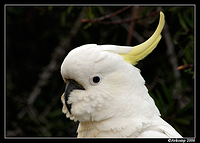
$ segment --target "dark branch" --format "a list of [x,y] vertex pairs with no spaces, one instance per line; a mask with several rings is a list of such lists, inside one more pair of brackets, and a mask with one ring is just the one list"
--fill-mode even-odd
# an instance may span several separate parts
[[[109,21],[95,20],[95,19],[89,20],[83,19],[82,22],[86,22],[95,23],[95,22],[101,24],[108,25],[113,24],[117,24],[126,23],[139,20],[143,18],[142,16],[136,16],[138,17],[123,19],[124,20]],[[160,13],[160,11],[154,11],[156,12],[152,12],[145,15],[145,18],[152,17]],[[97,19],[99,18],[95,18]]]
[[110,18],[119,14],[131,7],[132,6],[128,6],[126,7],[125,7],[115,12],[101,17],[92,19],[91,20],[87,19],[82,19],[83,24],[84,23],[88,22],[93,23],[97,22]]

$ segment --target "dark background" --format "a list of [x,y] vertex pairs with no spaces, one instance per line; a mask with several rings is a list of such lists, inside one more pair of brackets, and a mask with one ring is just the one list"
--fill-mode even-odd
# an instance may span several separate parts
[[[64,90],[65,85],[60,74],[60,67],[64,58],[70,50],[79,46],[90,43],[102,44],[125,45],[137,45],[148,39],[154,32],[158,24],[160,9],[164,12],[166,21],[164,29],[162,33],[162,38],[157,47],[150,55],[136,65],[140,69],[142,75],[146,81],[146,85],[149,90],[150,95],[154,98],[155,102],[161,113],[163,119],[172,125],[182,136],[191,137],[195,135],[194,128],[194,101],[195,97],[194,92],[194,65],[194,6],[136,6],[128,7],[123,11],[126,6],[33,6],[15,6],[7,5],[5,10],[6,26],[6,96],[6,126],[6,136],[9,137],[19,136],[24,137],[36,137],[41,136],[66,137],[77,136],[76,131],[78,122],[71,121],[61,112],[62,106],[60,98]],[[112,14],[110,18],[105,19],[108,14]],[[95,18],[103,16],[101,20]],[[124,21],[129,18],[129,22]],[[119,10],[118,14],[114,13]]]

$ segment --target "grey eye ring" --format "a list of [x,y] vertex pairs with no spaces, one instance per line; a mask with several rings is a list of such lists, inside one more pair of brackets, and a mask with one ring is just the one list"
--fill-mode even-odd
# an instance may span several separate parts
[[94,86],[99,84],[102,80],[102,76],[99,72],[98,74],[94,74],[90,76],[90,80],[89,80],[92,86],[93,85]]

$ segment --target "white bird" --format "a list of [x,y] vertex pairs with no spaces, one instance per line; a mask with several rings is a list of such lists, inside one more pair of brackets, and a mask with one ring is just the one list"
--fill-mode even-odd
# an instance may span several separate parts
[[72,120],[80,122],[78,128],[78,137],[134,137],[138,138],[142,137],[153,138],[161,137],[168,138],[180,138],[181,136],[175,129],[160,117],[160,113],[154,101],[148,93],[148,91],[145,85],[145,81],[141,75],[139,69],[134,66],[140,60],[147,56],[157,45],[161,38],[161,32],[164,26],[165,21],[164,18],[164,14],[160,11],[160,18],[158,27],[152,36],[145,42],[137,46],[131,47],[127,46],[105,45],[87,44],[74,49],[66,56],[61,66],[61,74],[67,85],[64,93],[61,98],[63,105],[62,113],[66,113],[66,116]]

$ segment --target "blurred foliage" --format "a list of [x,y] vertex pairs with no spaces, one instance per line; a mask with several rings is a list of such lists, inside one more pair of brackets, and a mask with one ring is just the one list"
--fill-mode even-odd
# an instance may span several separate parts
[[[43,87],[41,93],[34,104],[36,114],[34,118],[27,114],[20,118],[19,112],[27,106],[27,100],[38,80],[43,68],[47,66],[52,57],[52,53],[57,46],[60,40],[68,36],[69,32],[83,7],[75,6],[48,6],[44,7],[30,6],[6,6],[6,98],[6,130],[7,136],[62,136],[66,137],[71,136],[76,136],[76,131],[78,123],[68,120],[61,111],[62,105],[60,98],[64,90],[64,83],[60,74],[60,69],[56,69],[47,85]],[[163,118],[175,128],[183,136],[194,136],[194,80],[195,76],[194,69],[195,64],[194,59],[194,6],[184,6],[180,7],[176,6],[162,6],[162,10],[165,14],[166,22],[168,25],[170,34],[173,41],[175,53],[179,66],[184,65],[193,65],[193,67],[185,69],[179,71],[181,76],[179,80],[181,84],[180,88],[176,89],[176,82],[169,59],[170,57],[166,54],[167,48],[164,38],[162,38],[156,49],[147,57],[138,63],[137,67],[141,69],[141,73],[145,80],[150,94],[154,99],[156,104],[160,111]],[[89,43],[104,44],[125,45],[128,33],[121,24],[110,25],[106,25],[95,23],[83,23],[76,36],[72,39],[71,46],[74,48],[81,45]],[[133,31],[139,33],[145,40],[149,38],[154,31],[158,23],[158,16],[148,17],[144,17],[148,13],[157,11],[158,7],[141,7],[140,5],[138,15],[143,17],[135,23],[135,27]],[[123,8],[119,6],[90,6],[85,9],[85,18],[90,20],[114,12]],[[130,18],[132,15],[130,8],[118,15],[122,19]],[[185,99],[180,107],[180,101],[174,97],[175,92],[179,94]],[[131,45],[136,45],[140,43],[136,37],[132,37]],[[45,114],[45,119],[41,116]]]

